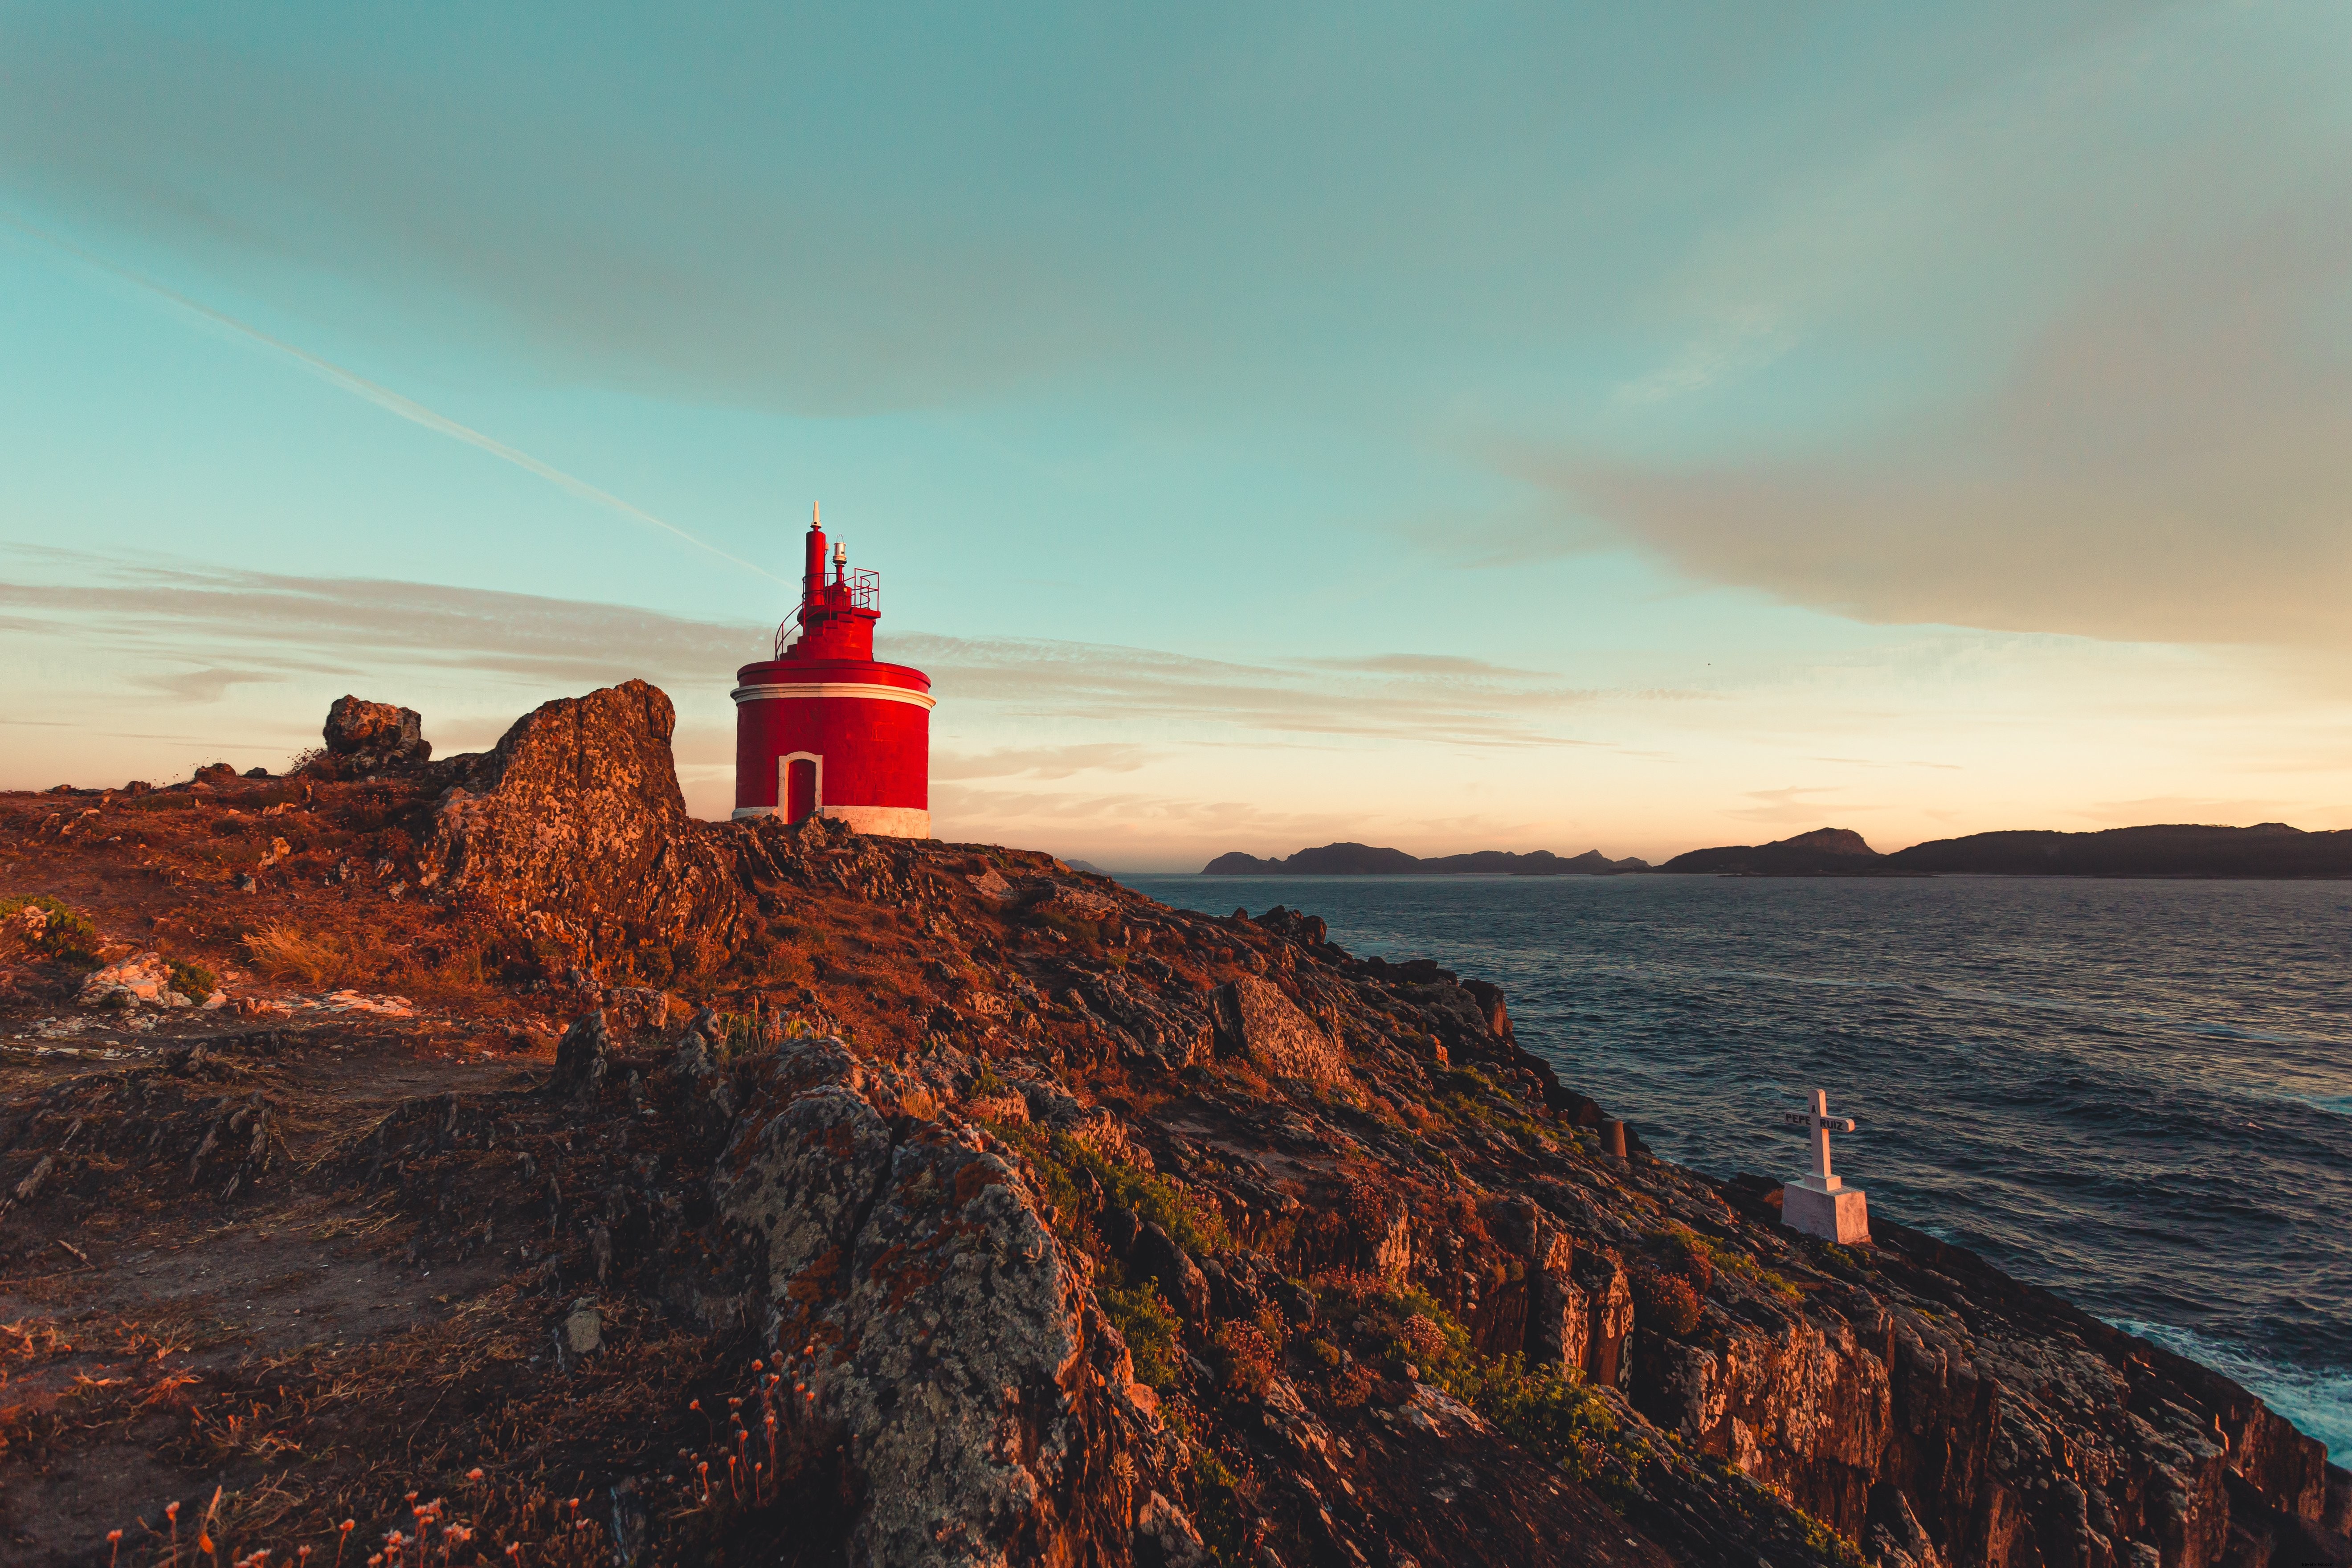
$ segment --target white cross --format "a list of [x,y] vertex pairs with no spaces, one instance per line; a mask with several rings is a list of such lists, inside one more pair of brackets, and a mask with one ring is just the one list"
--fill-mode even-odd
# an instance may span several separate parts
[[1825,1091],[1816,1089],[1811,1091],[1811,1107],[1809,1112],[1783,1113],[1783,1125],[1808,1129],[1811,1132],[1814,1168],[1806,1184],[1821,1191],[1836,1191],[1843,1185],[1842,1179],[1832,1173],[1830,1135],[1831,1131],[1848,1132],[1855,1131],[1856,1122],[1851,1119],[1832,1118],[1827,1115]]

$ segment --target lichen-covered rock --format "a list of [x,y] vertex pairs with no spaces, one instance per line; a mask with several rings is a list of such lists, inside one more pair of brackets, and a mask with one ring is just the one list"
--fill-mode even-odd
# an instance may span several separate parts
[[1245,1057],[1265,1072],[1318,1084],[1337,1084],[1349,1075],[1344,1055],[1324,1029],[1271,982],[1254,974],[1242,974],[1223,986],[1217,996],[1220,1012]]
[[735,1086],[731,1076],[719,1066],[718,1059],[725,1049],[724,1030],[714,1009],[704,1007],[692,1021],[673,1051],[668,1070],[686,1086],[693,1121],[708,1138],[723,1134],[732,1123],[737,1110]]
[[731,859],[686,812],[669,744],[677,719],[667,696],[644,681],[633,680],[579,698],[550,701],[515,723],[491,752],[453,759],[441,765],[447,785],[436,805],[421,883],[446,890],[462,890],[514,920],[540,941],[589,962],[654,945],[668,964],[727,944],[739,928],[740,900]]
[[1180,990],[1156,990],[1116,971],[1097,976],[1082,994],[1085,1001],[1117,1034],[1125,1056],[1145,1061],[1171,1073],[1211,1058],[1216,1029],[1202,995]]
[[795,1452],[839,1452],[859,1507],[850,1532],[850,1562],[863,1565],[989,1565],[1035,1563],[1184,1563],[1197,1534],[1175,1507],[1139,1485],[1165,1468],[1167,1442],[1148,1392],[1136,1386],[1126,1347],[1095,1306],[1085,1273],[1055,1236],[1022,1169],[984,1133],[911,1121],[902,1142],[872,1098],[907,1100],[836,1040],[790,1042],[770,1062],[712,1184],[721,1218],[759,1258],[758,1282],[773,1342],[800,1384]]
[[846,1287],[850,1257],[890,1163],[892,1142],[887,1125],[861,1092],[865,1075],[838,1041],[793,1042],[780,1052],[713,1177],[713,1197],[720,1215],[756,1248],[755,1262],[764,1279],[767,1318],[782,1349],[815,1332],[835,1313]]
[[333,703],[321,731],[328,753],[349,763],[351,771],[407,766],[428,762],[433,748],[421,735],[421,716],[413,709],[364,700],[348,694]]

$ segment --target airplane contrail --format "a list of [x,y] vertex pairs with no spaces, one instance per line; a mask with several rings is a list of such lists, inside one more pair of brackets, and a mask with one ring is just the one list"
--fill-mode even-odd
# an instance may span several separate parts
[[289,357],[314,374],[402,418],[478,448],[545,479],[586,500],[605,506],[729,563],[791,588],[799,585],[734,555],[616,496],[344,368],[105,258],[3,210],[0,221],[89,265]]

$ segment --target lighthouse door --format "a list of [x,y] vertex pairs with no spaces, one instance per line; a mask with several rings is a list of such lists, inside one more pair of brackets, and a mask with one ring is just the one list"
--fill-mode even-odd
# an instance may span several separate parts
[[811,753],[796,753],[784,759],[783,803],[788,822],[797,824],[815,813],[821,804],[820,788],[820,759]]

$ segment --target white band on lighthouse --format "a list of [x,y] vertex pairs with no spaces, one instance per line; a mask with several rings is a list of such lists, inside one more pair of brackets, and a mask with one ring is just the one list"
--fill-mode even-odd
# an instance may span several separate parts
[[802,683],[766,683],[736,688],[730,695],[737,702],[781,699],[844,698],[895,701],[920,707],[928,711],[937,705],[929,695],[903,688],[875,683],[833,682],[805,682]]
[[[819,807],[816,816],[841,820],[859,834],[911,838],[931,837],[929,813],[924,808],[844,805],[827,805]],[[740,806],[731,811],[731,820],[741,821],[782,815],[781,808],[771,806]]]

